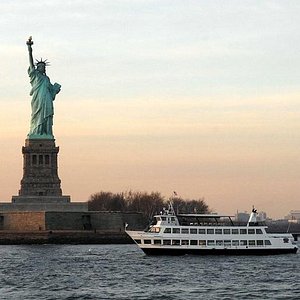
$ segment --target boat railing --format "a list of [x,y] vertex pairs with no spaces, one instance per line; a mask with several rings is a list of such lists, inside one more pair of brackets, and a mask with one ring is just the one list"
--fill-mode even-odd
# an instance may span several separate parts
[[235,223],[237,222],[232,223],[228,222],[198,222],[200,223],[195,222],[191,222],[179,220],[180,226],[209,226],[226,227],[236,227],[234,226],[241,227],[247,227],[247,222],[243,222]]

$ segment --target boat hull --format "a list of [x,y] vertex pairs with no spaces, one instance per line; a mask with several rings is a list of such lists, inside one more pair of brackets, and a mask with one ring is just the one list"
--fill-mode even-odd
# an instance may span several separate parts
[[258,249],[230,249],[186,249],[180,248],[182,249],[176,248],[177,249],[171,248],[141,248],[145,254],[150,255],[173,255],[177,256],[182,255],[235,255],[278,255],[283,254],[296,253],[299,248],[295,247],[293,248],[280,248]]

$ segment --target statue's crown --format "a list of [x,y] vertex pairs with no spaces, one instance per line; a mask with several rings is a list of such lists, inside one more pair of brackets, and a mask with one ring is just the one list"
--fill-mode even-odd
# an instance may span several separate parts
[[38,66],[40,64],[45,64],[43,65],[48,66],[51,64],[46,60],[48,59],[43,60],[41,57],[40,61],[36,59],[36,61],[35,65]]

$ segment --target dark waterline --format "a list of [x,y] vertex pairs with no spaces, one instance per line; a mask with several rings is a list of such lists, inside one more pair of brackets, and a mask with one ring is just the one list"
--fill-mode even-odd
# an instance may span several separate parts
[[39,245],[34,246],[0,246],[0,299],[167,299],[300,299],[300,253],[275,256],[195,256],[189,255],[177,257],[167,256],[154,257],[145,255],[134,245]]

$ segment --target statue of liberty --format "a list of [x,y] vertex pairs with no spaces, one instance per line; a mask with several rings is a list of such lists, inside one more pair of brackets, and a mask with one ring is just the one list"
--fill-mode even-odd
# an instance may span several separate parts
[[36,60],[36,63],[33,62],[32,49],[33,42],[30,36],[26,43],[28,47],[29,55],[29,61],[30,65],[28,71],[32,88],[29,94],[32,96],[31,105],[32,112],[31,117],[30,131],[28,135],[28,139],[54,139],[53,133],[52,131],[54,110],[53,107],[53,102],[57,93],[59,93],[61,86],[56,83],[52,85],[49,78],[46,74],[46,67],[48,64],[47,60]]

